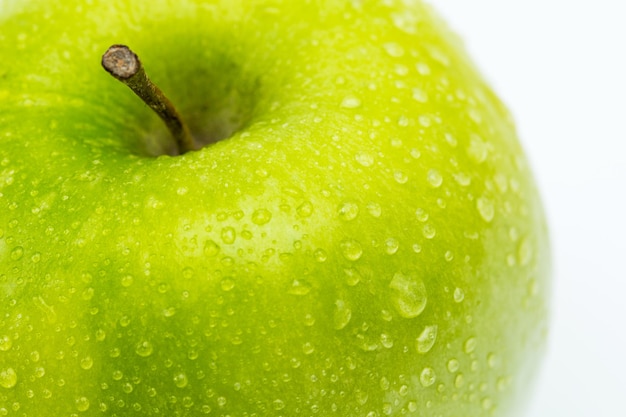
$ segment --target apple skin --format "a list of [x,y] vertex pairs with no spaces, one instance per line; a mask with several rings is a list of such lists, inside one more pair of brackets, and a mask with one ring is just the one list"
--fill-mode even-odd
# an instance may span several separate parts
[[[72,1],[3,2],[0,29],[0,416],[399,416],[514,416],[524,402],[545,346],[550,262],[546,225],[538,193],[509,114],[468,59],[460,43],[430,8],[418,1],[158,1]],[[209,146],[180,156],[157,155],[168,152],[162,123],[124,87],[99,68],[100,55],[113,43],[127,43],[139,54],[148,72]]]

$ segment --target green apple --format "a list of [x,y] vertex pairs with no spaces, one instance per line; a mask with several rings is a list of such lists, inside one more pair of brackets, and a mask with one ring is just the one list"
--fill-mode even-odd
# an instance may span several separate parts
[[[354,417],[401,416],[440,417],[513,415],[525,401],[545,344],[549,272],[548,240],[540,199],[509,114],[468,59],[461,44],[434,12],[420,1],[164,0],[19,1],[2,2],[0,29],[0,416],[41,417],[76,416],[327,416]],[[178,155],[161,120],[123,85],[100,68],[100,59],[110,44],[129,44],[186,121],[199,149]]]

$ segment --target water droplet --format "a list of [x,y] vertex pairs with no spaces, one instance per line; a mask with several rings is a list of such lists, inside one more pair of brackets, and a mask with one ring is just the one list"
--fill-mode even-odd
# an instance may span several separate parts
[[272,215],[268,210],[264,209],[257,209],[252,215],[252,222],[257,225],[264,225],[270,222]]
[[428,220],[429,216],[429,215],[424,209],[420,208],[417,208],[415,213],[417,218],[420,222],[425,222]]
[[353,269],[345,269],[344,271],[346,275],[346,283],[350,286],[354,286],[358,284],[361,280],[361,276],[357,270]]
[[80,397],[75,400],[75,405],[77,410],[81,412],[84,412],[88,410],[90,406],[90,401],[85,397]]
[[373,165],[374,163],[374,157],[370,154],[366,152],[360,151],[362,152],[358,152],[355,156],[356,161],[360,164],[365,167],[369,167]]
[[483,139],[476,135],[472,135],[470,139],[470,144],[467,150],[468,156],[475,162],[480,164],[486,160],[488,156],[488,147],[487,143],[483,141]]
[[425,328],[417,339],[417,348],[418,352],[424,354],[430,351],[436,342],[438,326],[434,325],[430,325],[425,327]]
[[493,369],[497,367],[499,362],[499,356],[494,353],[489,353],[487,357],[487,361],[488,365],[491,369]]
[[380,336],[380,342],[383,347],[388,349],[392,348],[394,344],[393,340],[391,336],[385,333],[382,333]]
[[175,384],[178,388],[185,388],[188,384],[188,379],[186,375],[186,374],[181,372],[181,373],[176,374],[173,379]]
[[484,410],[490,410],[493,406],[494,404],[492,399],[488,397],[485,397],[481,402],[481,404]]
[[508,388],[511,382],[511,378],[509,377],[501,377],[497,380],[496,384],[498,391],[502,392]]
[[419,316],[425,308],[427,303],[427,297],[426,288],[422,280],[415,275],[407,276],[400,272],[397,272],[392,279],[389,286],[393,290],[393,302],[396,309],[401,316],[407,318],[411,318]]
[[335,303],[335,309],[333,318],[334,320],[334,327],[336,330],[340,330],[346,327],[350,321],[352,316],[352,311],[349,307],[344,300],[337,300]]
[[476,348],[477,342],[475,337],[471,337],[465,342],[464,347],[464,352],[468,354],[474,352]]
[[278,411],[284,409],[285,407],[285,402],[279,399],[277,399],[273,401],[273,406],[274,410]]
[[421,103],[427,103],[428,101],[428,95],[423,89],[419,88],[414,88],[413,91],[413,99]]
[[9,389],[14,387],[17,383],[17,375],[14,369],[9,367],[5,369],[0,370],[0,386]]
[[154,349],[152,343],[146,340],[143,340],[136,345],[135,349],[135,353],[140,356],[143,357],[148,357],[152,354]]
[[460,368],[460,364],[458,360],[454,358],[453,358],[449,360],[447,364],[447,368],[450,373],[456,373]]
[[312,343],[308,342],[305,342],[302,347],[303,352],[305,355],[309,355],[312,354],[315,350],[315,349]]
[[495,208],[493,203],[491,200],[484,197],[478,198],[476,203],[480,216],[487,222],[491,222],[495,215]]
[[380,205],[380,204],[373,202],[369,202],[367,205],[367,209],[369,213],[372,217],[378,218],[380,217],[382,213],[382,209]]
[[402,147],[403,143],[402,139],[396,137],[392,137],[390,140],[391,147],[398,148]]
[[133,283],[133,276],[129,275],[125,275],[127,276],[122,277],[121,281],[121,285],[124,287],[130,287]]
[[328,256],[326,252],[322,249],[319,249],[319,248],[314,251],[314,257],[316,261],[321,263],[325,262],[328,258]]
[[432,122],[432,120],[430,116],[426,115],[420,115],[418,118],[418,122],[422,127],[427,128],[431,126]]
[[399,247],[399,243],[397,239],[393,238],[387,238],[385,242],[385,252],[389,255],[393,255],[398,251]]
[[455,379],[455,383],[454,381],[455,387],[460,388],[463,386],[465,381],[464,376],[463,374],[458,374]]
[[0,337],[0,351],[8,351],[12,346],[12,340],[8,335],[4,335]]
[[456,147],[458,143],[457,139],[451,134],[450,133],[446,133],[444,136],[448,144],[453,147]]
[[15,261],[19,260],[23,257],[24,251],[23,247],[19,246],[17,246],[12,250],[10,255],[11,259]]
[[355,240],[351,239],[348,239],[341,241],[340,246],[343,256],[348,260],[352,261],[356,261],[361,258],[363,253],[362,248],[359,242]]
[[508,254],[506,258],[507,264],[507,265],[511,267],[515,266],[516,262],[516,257],[512,254]]
[[308,282],[305,280],[298,279],[294,279],[291,286],[288,291],[289,294],[296,295],[304,295],[308,294],[311,290],[312,289],[312,285]]
[[381,389],[385,391],[389,389],[391,384],[390,384],[389,380],[385,377],[382,377],[379,382]]
[[383,45],[383,46],[388,55],[392,57],[398,58],[403,56],[405,52],[403,47],[400,45],[394,42],[390,42]]
[[87,356],[80,360],[80,367],[84,370],[88,370],[92,368],[93,366],[93,359],[89,356]]
[[436,235],[436,229],[430,224],[425,224],[422,230],[423,234],[423,236],[427,239],[433,239]]
[[205,255],[209,257],[211,257],[216,256],[219,252],[220,251],[220,247],[212,240],[207,240],[204,245],[204,249],[203,250]]
[[464,173],[456,173],[455,175],[454,173],[454,178],[457,183],[462,186],[465,187],[469,186],[471,183],[471,177],[468,175]]
[[427,180],[432,187],[437,188],[441,186],[443,182],[443,178],[441,174],[437,170],[433,169],[432,169],[428,171],[427,176]]
[[313,206],[311,202],[307,201],[305,201],[298,207],[297,207],[296,211],[300,217],[309,217],[312,215],[313,211]]
[[235,242],[236,238],[236,232],[234,228],[230,227],[224,227],[221,232],[221,236],[222,240],[225,244],[232,244]]
[[338,212],[340,219],[346,221],[350,221],[354,219],[358,216],[359,212],[359,208],[357,204],[352,202],[345,202],[339,207]]
[[349,109],[354,109],[360,107],[362,103],[360,99],[354,96],[345,96],[341,103],[341,107]]
[[435,383],[436,379],[436,375],[434,370],[429,367],[425,367],[420,374],[420,382],[423,387],[427,387],[431,386]]
[[394,179],[397,183],[402,184],[404,184],[408,182],[408,178],[407,174],[399,170],[396,170],[394,173]]
[[361,405],[365,405],[367,402],[369,397],[367,393],[359,389],[357,389],[355,393],[355,398],[358,404]]
[[426,63],[422,62],[417,62],[415,66],[419,74],[423,76],[427,76],[431,74],[431,70],[429,66]]
[[220,282],[220,286],[222,290],[227,292],[232,290],[235,286],[235,281],[230,277],[224,277]]
[[100,342],[104,341],[106,337],[106,333],[104,330],[100,329],[98,329],[95,333],[96,340],[99,342]]
[[453,294],[454,300],[455,302],[460,303],[464,300],[465,296],[465,295],[464,291],[460,288],[456,287]]
[[45,375],[46,371],[44,367],[36,367],[34,371],[34,375],[38,378],[41,378]]

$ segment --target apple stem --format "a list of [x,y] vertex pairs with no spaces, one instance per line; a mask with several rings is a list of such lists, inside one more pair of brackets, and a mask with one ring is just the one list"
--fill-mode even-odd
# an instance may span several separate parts
[[175,140],[179,154],[195,149],[193,138],[187,126],[171,102],[156,85],[154,85],[148,77],[137,55],[125,45],[112,45],[102,57],[102,65],[107,72],[126,85],[150,107],[164,122]]

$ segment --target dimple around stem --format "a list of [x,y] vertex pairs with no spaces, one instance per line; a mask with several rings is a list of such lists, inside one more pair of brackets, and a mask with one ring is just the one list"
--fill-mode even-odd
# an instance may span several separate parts
[[102,58],[102,65],[107,72],[126,85],[150,107],[163,120],[175,141],[179,154],[187,152],[195,149],[195,144],[189,129],[171,102],[156,85],[154,85],[148,77],[137,55],[125,45],[112,45],[105,53]]

